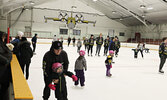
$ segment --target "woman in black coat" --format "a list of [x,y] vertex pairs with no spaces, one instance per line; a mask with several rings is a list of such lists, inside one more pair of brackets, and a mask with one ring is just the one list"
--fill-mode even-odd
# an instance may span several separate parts
[[31,61],[32,55],[33,57],[33,52],[30,46],[30,42],[28,42],[26,37],[22,37],[21,41],[19,45],[20,57],[20,64],[23,72],[24,74],[24,69],[26,65],[26,78],[28,81],[29,73],[29,68]]
[[6,35],[4,32],[0,32],[0,100],[9,100],[8,91],[9,83],[11,79],[11,74],[10,63],[12,58],[12,54],[11,52],[6,45],[5,41]]

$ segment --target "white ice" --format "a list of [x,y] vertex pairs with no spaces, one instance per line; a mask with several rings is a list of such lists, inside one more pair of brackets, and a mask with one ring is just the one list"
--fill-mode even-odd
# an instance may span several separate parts
[[[151,50],[150,53],[144,53],[144,58],[142,58],[140,52],[137,59],[134,59],[134,53],[131,49],[131,48],[122,47],[120,50],[118,58],[114,57],[115,64],[113,64],[113,68],[111,69],[112,77],[107,77],[105,76],[106,72],[106,68],[104,62],[107,56],[103,56],[103,47],[102,47],[100,55],[102,55],[100,57],[96,56],[95,57],[95,52],[96,48],[94,45],[93,52],[93,57],[91,57],[87,56],[87,51],[85,56],[87,61],[88,69],[85,73],[86,80],[85,83],[85,87],[81,89],[80,85],[76,87],[73,82],[71,78],[67,77],[66,78],[68,90],[68,99],[71,100],[167,100],[167,95],[166,97],[167,89],[167,74],[166,63],[163,68],[166,73],[162,75],[158,73],[159,61],[158,51],[155,51]],[[29,85],[35,100],[42,100],[42,99],[44,84],[42,66],[42,60],[44,55],[50,48],[51,44],[37,44],[36,53],[37,54],[33,56],[31,65],[30,66],[30,73],[29,80],[27,81]],[[72,47],[74,46],[67,47],[67,45],[64,45],[64,50],[68,53],[68,57],[70,62],[69,67],[69,71],[75,72],[74,71],[74,63],[78,56],[77,51],[77,47]],[[52,91],[49,100],[56,100],[54,95],[54,91]],[[84,49],[83,45],[81,49],[83,49],[84,51]]]

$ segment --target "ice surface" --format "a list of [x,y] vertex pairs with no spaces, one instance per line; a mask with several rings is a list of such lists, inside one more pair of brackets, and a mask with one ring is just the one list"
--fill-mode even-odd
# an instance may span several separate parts
[[[113,68],[111,69],[112,77],[106,77],[105,74],[106,70],[104,62],[107,56],[103,56],[103,47],[102,47],[100,55],[102,55],[100,57],[96,56],[95,57],[95,52],[96,48],[94,45],[93,52],[93,57],[87,56],[87,51],[85,56],[87,61],[88,69],[85,73],[86,80],[84,89],[79,86],[74,86],[74,83],[71,78],[67,77],[66,76],[68,91],[68,99],[71,100],[167,100],[167,95],[166,97],[167,89],[167,78],[166,63],[163,68],[166,73],[163,75],[158,73],[159,61],[158,51],[150,51],[150,53],[144,53],[144,58],[142,58],[140,52],[137,59],[134,59],[134,52],[129,48],[122,47],[120,50],[118,57],[114,57],[115,64],[113,64]],[[42,60],[45,53],[46,52],[50,49],[51,44],[37,44],[36,53],[37,54],[33,56],[31,65],[30,66],[30,76],[28,82],[29,85],[35,100],[42,100],[42,99],[44,84],[42,66]],[[74,71],[74,63],[78,56],[77,51],[77,47],[72,47],[74,46],[67,47],[67,45],[64,45],[64,49],[68,54],[69,60],[70,62],[69,67],[69,71],[75,72]],[[56,100],[54,95],[54,91],[53,90],[49,99],[50,100]],[[84,50],[84,47],[80,48]]]

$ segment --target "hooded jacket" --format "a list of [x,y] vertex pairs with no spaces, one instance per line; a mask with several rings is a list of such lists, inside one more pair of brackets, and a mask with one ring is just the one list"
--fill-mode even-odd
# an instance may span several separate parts
[[50,51],[46,52],[43,58],[43,68],[42,66],[43,70],[45,83],[50,84],[52,81],[52,64],[58,62],[62,64],[63,66],[64,71],[65,73],[68,69],[68,66],[69,62],[67,54],[63,49],[60,54],[61,55],[57,55],[54,53],[54,49],[52,45]]

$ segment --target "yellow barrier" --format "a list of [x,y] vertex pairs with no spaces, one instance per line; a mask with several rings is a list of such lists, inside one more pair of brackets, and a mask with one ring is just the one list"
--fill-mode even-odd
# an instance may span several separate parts
[[13,85],[14,95],[14,99],[19,100],[19,99],[24,100],[28,100],[26,99],[30,100],[33,100],[33,97],[28,85],[26,80],[24,76],[21,68],[16,57],[16,55],[13,55],[13,58],[11,62],[11,69],[12,75]]

